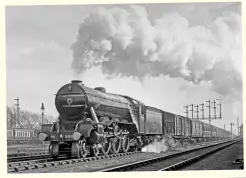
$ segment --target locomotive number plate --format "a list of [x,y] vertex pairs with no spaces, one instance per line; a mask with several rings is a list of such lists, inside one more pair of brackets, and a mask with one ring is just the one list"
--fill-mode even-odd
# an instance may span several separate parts
[[67,138],[73,138],[72,135],[65,135],[65,138],[69,139]]

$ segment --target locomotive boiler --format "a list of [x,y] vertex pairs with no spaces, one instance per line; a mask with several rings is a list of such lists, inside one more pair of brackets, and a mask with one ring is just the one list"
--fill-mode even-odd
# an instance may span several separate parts
[[93,89],[83,85],[82,81],[74,80],[72,82],[61,87],[56,94],[55,103],[59,116],[58,121],[52,125],[50,131],[42,132],[39,136],[40,140],[46,141],[50,141],[50,152],[54,157],[63,154],[65,154],[69,156],[76,155],[80,157],[86,157],[88,153],[97,156],[100,152],[103,154],[107,154],[110,152],[117,154],[119,151],[126,152],[130,149],[137,149],[139,146],[137,140],[136,134],[139,130],[137,122],[139,108],[143,105],[141,102],[119,95],[106,93],[106,89],[99,87]]

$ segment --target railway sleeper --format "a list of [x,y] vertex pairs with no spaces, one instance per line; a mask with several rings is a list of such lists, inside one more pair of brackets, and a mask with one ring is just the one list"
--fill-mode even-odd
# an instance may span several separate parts
[[[21,165],[18,166],[19,162],[15,167],[13,164],[9,164],[8,172],[18,172],[35,169],[51,167],[54,167],[67,164],[72,164],[80,162],[86,162],[94,160],[101,159],[109,158],[109,155],[105,155],[105,156],[96,157],[86,158],[76,159],[68,160],[58,161],[50,162],[40,163],[36,163],[36,161],[31,161],[25,162],[26,165],[21,164]],[[141,152],[130,152],[128,153],[121,153],[118,155],[110,155],[113,157],[125,156],[126,155],[138,154]]]
[[27,170],[27,166],[18,166],[20,167],[15,167],[15,171],[18,172],[24,171]]

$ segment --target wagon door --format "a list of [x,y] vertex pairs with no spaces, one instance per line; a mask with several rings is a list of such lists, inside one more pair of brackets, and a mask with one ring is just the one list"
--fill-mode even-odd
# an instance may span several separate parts
[[163,113],[163,131],[164,135],[175,135],[175,115],[170,113],[164,112]]
[[189,124],[189,119],[185,118],[183,118],[184,122],[183,129],[184,136],[187,137],[189,136],[190,129]]
[[203,134],[203,130],[202,123],[200,123],[200,135],[202,138]]
[[187,138],[190,134],[190,120],[187,118],[183,119],[185,120],[185,125],[186,129],[185,131],[185,135]]
[[176,116],[175,119],[175,130],[176,136],[181,136],[182,134],[182,119],[180,117]]

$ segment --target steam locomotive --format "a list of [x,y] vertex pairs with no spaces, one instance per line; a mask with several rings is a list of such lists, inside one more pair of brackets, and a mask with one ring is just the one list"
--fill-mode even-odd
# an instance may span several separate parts
[[191,119],[152,107],[148,106],[141,102],[128,96],[106,93],[105,88],[99,87],[93,89],[85,86],[80,80],[74,80],[69,83],[61,87],[56,94],[55,103],[59,116],[57,122],[53,123],[50,127],[46,124],[39,136],[39,141],[46,141],[50,142],[49,152],[54,157],[61,155],[85,157],[89,154],[95,156],[101,154],[106,155],[112,153],[117,154],[120,152],[127,152],[130,150],[138,150],[155,139],[160,140],[163,136],[168,135],[182,142],[201,141],[214,140],[228,138],[233,136],[230,132],[202,122],[197,120]]

